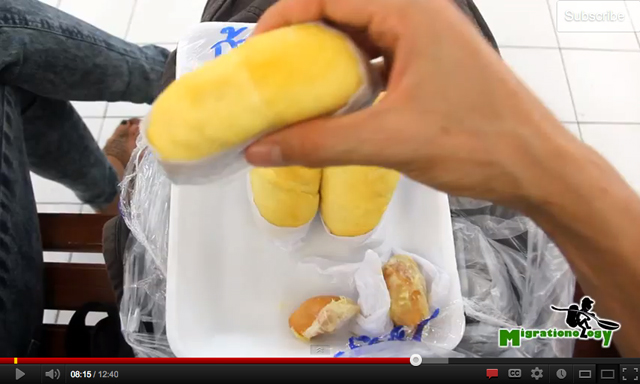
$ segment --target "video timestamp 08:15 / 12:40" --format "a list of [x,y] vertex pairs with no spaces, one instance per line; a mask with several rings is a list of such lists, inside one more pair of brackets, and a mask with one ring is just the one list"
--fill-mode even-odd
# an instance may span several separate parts
[[93,379],[91,378],[100,379],[106,379],[110,378],[117,379],[118,377],[118,370],[73,370],[69,372],[69,377],[72,379]]

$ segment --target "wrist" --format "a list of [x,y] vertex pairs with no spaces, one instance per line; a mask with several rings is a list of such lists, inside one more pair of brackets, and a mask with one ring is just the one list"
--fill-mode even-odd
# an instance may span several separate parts
[[[527,156],[527,160],[522,162],[526,168],[521,173],[521,183],[522,191],[516,208],[533,219],[544,227],[548,225],[561,226],[566,230],[580,236],[597,236],[593,231],[596,227],[600,235],[615,227],[606,222],[620,221],[620,217],[609,213],[613,211],[639,212],[640,202],[637,195],[616,170],[600,155],[593,149],[582,143],[558,124],[563,130],[562,134],[556,131],[553,137],[544,135],[539,143],[534,142],[528,151],[523,151],[523,156]],[[583,225],[597,219],[601,225]]]
[[503,189],[495,192],[499,195],[496,202],[515,208],[528,215],[556,204],[558,199],[562,198],[568,191],[575,190],[582,181],[575,178],[581,174],[577,170],[585,168],[585,163],[590,155],[589,149],[567,130],[554,118],[545,116],[545,120],[532,117],[525,119],[520,117],[514,122],[510,124],[513,132],[505,142],[500,144],[496,152],[504,168],[504,174],[508,176]]

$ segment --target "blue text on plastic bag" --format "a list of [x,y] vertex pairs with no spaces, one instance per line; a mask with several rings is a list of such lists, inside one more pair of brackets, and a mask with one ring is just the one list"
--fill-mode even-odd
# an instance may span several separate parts
[[[363,346],[376,344],[381,342],[394,341],[410,341],[421,342],[425,326],[439,315],[439,308],[434,311],[430,317],[420,322],[414,331],[407,327],[401,326],[395,327],[389,334],[378,337],[371,337],[364,335],[351,337],[349,338],[348,347],[352,350]],[[333,356],[335,357],[339,357],[343,355],[345,351],[340,351]]]

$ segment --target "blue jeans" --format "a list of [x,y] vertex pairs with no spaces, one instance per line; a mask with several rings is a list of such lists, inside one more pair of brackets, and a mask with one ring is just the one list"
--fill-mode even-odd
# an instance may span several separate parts
[[43,314],[43,260],[37,213],[29,171],[60,183],[73,190],[81,201],[98,209],[111,203],[118,194],[118,177],[80,117],[68,101],[125,101],[137,103],[151,103],[157,95],[168,51],[156,46],[141,47],[124,41],[36,0],[1,0],[0,5],[0,357],[36,355]]

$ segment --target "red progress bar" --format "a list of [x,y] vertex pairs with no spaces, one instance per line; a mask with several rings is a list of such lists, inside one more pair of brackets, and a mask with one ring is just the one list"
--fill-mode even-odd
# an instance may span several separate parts
[[[410,358],[366,358],[361,358],[18,358],[18,364],[410,364]],[[9,359],[1,359],[0,363],[9,364],[14,364],[14,358]]]

